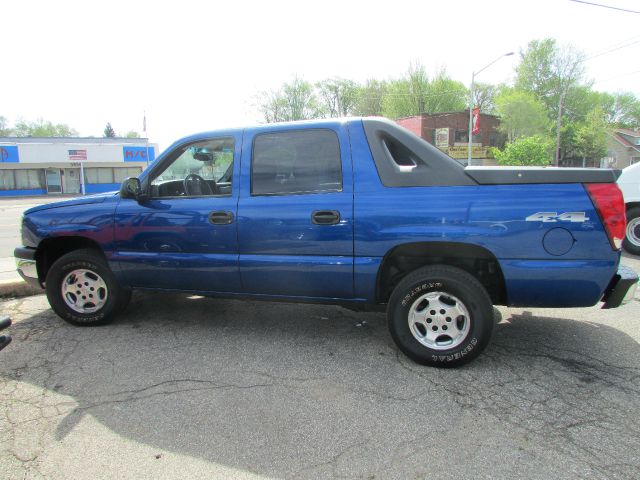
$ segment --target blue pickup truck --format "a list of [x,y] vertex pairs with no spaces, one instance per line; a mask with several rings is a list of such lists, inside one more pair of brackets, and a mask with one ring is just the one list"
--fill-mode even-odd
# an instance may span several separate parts
[[467,168],[396,124],[376,117],[263,125],[249,128],[217,131],[190,136],[173,144],[138,178],[125,179],[120,191],[39,206],[26,211],[22,223],[22,246],[14,250],[19,270],[24,279],[45,289],[52,309],[65,320],[75,325],[98,325],[110,321],[127,306],[132,289],[193,292],[215,296],[337,304],[356,309],[386,309],[390,333],[400,349],[416,362],[436,366],[459,366],[476,357],[489,343],[494,325],[493,305],[540,307],[583,307],[602,302],[605,308],[617,307],[633,294],[638,275],[619,266],[620,246],[625,234],[625,207],[613,170],[475,167]]

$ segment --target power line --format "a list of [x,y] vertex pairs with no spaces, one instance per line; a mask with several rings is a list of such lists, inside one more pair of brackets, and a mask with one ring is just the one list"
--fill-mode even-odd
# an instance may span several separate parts
[[569,0],[574,2],[579,3],[595,6],[611,9],[630,13],[640,14],[640,11],[636,11],[613,6],[595,3],[589,2],[582,0]]
[[[634,44],[636,40],[640,40],[640,35],[635,35],[635,36],[625,39],[603,48],[603,49],[594,52],[588,55],[585,59],[585,61],[589,60],[605,54],[608,53],[609,50],[619,48],[617,47],[624,48],[630,45]],[[627,45],[626,46],[627,42],[634,42]]]
[[623,74],[613,77],[603,80],[594,82],[594,84],[599,84],[604,83],[624,77],[633,75],[639,73],[640,73],[640,70],[635,70],[637,71],[634,71]]
[[584,60],[586,61],[611,53],[636,44],[640,43],[640,40],[636,40],[627,44],[622,45],[615,48],[612,48],[603,52],[589,56]]

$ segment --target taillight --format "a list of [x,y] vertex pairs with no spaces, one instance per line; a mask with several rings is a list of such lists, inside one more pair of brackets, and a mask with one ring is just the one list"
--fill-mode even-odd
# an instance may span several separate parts
[[626,221],[625,207],[622,193],[616,183],[605,183],[603,184],[584,184],[598,213],[608,235],[609,240],[615,251],[620,249],[625,235]]

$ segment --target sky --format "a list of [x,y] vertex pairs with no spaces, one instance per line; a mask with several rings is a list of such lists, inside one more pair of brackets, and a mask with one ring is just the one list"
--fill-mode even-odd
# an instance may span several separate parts
[[[202,131],[260,123],[256,96],[298,76],[312,83],[335,76],[359,81],[397,78],[406,72],[411,62],[421,62],[431,74],[443,68],[455,79],[469,86],[471,75],[507,51],[521,52],[531,40],[551,37],[591,55],[605,53],[587,61],[587,78],[593,80],[595,89],[605,91],[630,91],[640,97],[640,15],[563,0],[388,1],[326,0],[319,2],[291,1],[178,1],[94,0],[72,1],[2,0],[2,75],[0,82],[0,112],[12,125],[19,119],[34,120],[38,118],[70,125],[83,136],[101,136],[108,121],[120,135],[134,129],[141,133],[145,111],[148,137],[163,150],[180,137]],[[518,54],[500,60],[477,76],[476,81],[493,83],[512,82]],[[599,3],[640,11],[640,0],[592,0]]]

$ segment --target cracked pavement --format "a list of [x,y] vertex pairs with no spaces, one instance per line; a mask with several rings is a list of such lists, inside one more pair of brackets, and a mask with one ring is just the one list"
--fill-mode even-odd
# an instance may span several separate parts
[[[489,348],[472,364],[453,371],[418,366],[398,352],[387,331],[384,313],[355,313],[338,307],[223,300],[185,295],[136,293],[128,310],[112,325],[94,328],[73,328],[54,315],[43,296],[0,301],[0,312],[12,316],[14,342],[0,354],[0,479],[168,478],[439,478],[624,479],[640,477],[640,295],[620,309],[500,309],[502,317]],[[640,271],[640,259],[626,256],[623,262]]]

